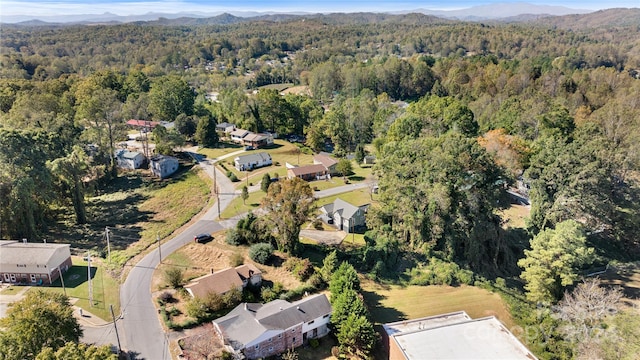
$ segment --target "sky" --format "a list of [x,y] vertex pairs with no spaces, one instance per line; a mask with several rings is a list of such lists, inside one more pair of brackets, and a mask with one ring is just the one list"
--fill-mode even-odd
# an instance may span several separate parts
[[596,10],[605,8],[624,7],[640,7],[640,0],[530,0],[450,0],[442,1],[422,0],[401,0],[397,1],[385,0],[333,0],[315,1],[293,0],[229,0],[223,1],[209,0],[157,0],[153,1],[141,0],[98,1],[86,0],[59,0],[55,1],[39,0],[0,0],[0,15],[4,16],[17,15],[31,15],[36,16],[53,15],[96,14],[108,12],[119,15],[144,14],[150,12],[168,13],[189,12],[201,12],[212,13],[238,11],[267,12],[355,12],[359,11],[378,12],[409,10],[422,8],[432,10],[450,10],[468,8],[474,6],[495,3],[511,3],[524,2],[542,5],[557,5],[577,9]]

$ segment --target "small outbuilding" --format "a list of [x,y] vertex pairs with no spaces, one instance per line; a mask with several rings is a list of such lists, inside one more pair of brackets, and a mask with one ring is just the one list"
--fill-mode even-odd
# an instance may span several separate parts
[[151,158],[149,167],[152,173],[159,178],[163,179],[171,175],[177,171],[179,167],[179,162],[177,158],[171,156],[163,155],[157,155]]
[[143,154],[139,152],[135,151],[131,151],[124,149],[120,149],[115,151],[115,155],[117,164],[119,168],[130,170],[138,169],[144,164],[145,158]]

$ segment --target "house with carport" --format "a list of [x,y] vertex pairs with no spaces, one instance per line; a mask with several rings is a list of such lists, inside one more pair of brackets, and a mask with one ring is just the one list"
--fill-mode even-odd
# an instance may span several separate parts
[[14,283],[38,285],[50,285],[72,266],[70,248],[70,244],[40,243],[30,243],[25,240],[21,241],[9,240],[0,240],[0,280],[4,283]]
[[239,144],[243,144],[244,139],[247,135],[251,133],[250,131],[242,129],[236,129],[232,131],[229,134],[231,141],[232,141]]
[[115,151],[116,160],[118,167],[123,169],[132,170],[140,168],[144,163],[146,159],[142,153],[135,151],[130,151],[126,149],[119,149]]
[[238,355],[242,354],[247,359],[263,358],[283,353],[289,349],[301,346],[311,339],[323,337],[329,333],[328,326],[332,309],[330,304],[325,294],[315,294],[291,303],[284,300],[275,300],[265,304],[253,303],[243,303],[239,305],[226,315],[213,321],[214,329],[217,337],[223,341],[228,351]]

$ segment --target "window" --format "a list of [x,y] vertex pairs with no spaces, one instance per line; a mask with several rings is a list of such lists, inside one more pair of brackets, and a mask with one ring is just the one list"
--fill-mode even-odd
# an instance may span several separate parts
[[278,338],[282,338],[282,333],[280,333],[279,335],[278,333]]
[[295,328],[291,330],[292,333],[296,332],[295,331]]
[[269,342],[272,342],[273,340],[273,338],[269,338]]
[[258,350],[259,348],[259,344],[257,345],[255,345],[255,350]]
[[269,346],[269,352],[273,352],[274,348],[272,345],[270,348]]
[[315,321],[316,320],[311,320],[313,321],[308,322],[308,325],[310,325],[314,323]]
[[327,314],[323,316],[323,318],[327,318],[331,315]]

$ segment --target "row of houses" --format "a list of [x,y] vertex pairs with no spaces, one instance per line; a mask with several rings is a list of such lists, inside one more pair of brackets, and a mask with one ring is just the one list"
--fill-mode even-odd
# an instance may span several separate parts
[[[149,168],[153,175],[162,179],[171,175],[177,171],[179,167],[179,162],[177,158],[165,155],[155,155],[150,158],[148,163]],[[115,151],[116,164],[119,168],[127,170],[133,170],[141,168],[146,164],[147,160],[145,156],[140,152],[127,150],[128,149],[119,149]]]
[[255,148],[259,148],[272,145],[274,141],[274,136],[270,133],[255,133],[248,130],[236,128],[235,124],[224,122],[216,125],[216,130],[228,136],[231,141],[238,144],[246,146],[251,146]]

